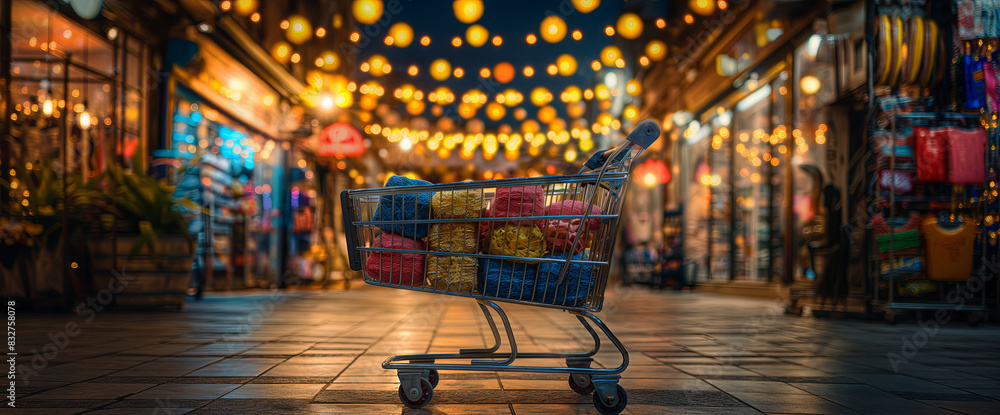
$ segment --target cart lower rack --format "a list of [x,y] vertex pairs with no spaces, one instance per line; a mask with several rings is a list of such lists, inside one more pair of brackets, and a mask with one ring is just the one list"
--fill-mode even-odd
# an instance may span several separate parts
[[[476,300],[491,329],[495,343],[486,349],[462,349],[450,354],[418,354],[387,357],[382,367],[397,370],[400,381],[399,396],[404,405],[417,409],[430,403],[441,370],[561,373],[569,375],[569,387],[580,394],[593,394],[594,407],[606,414],[618,414],[628,405],[626,392],[618,383],[629,362],[627,349],[594,313],[601,311],[623,201],[634,159],[660,136],[660,129],[654,121],[643,121],[626,137],[627,142],[615,149],[599,152],[589,159],[578,174],[570,175],[438,184],[392,176],[383,188],[343,191],[341,198],[351,269],[363,272],[366,284],[472,298]],[[589,351],[562,353],[520,352],[510,322],[498,301],[564,310],[574,315],[594,340]],[[622,363],[616,368],[591,368],[602,343],[598,331],[608,338],[622,356]],[[557,367],[517,364],[532,359],[565,359],[566,365]],[[499,351],[503,342],[494,314],[498,315],[508,342],[509,351]]]

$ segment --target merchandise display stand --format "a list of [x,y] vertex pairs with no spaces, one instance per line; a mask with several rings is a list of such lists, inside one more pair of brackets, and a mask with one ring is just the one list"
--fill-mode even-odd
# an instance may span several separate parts
[[995,82],[1000,66],[1000,44],[994,29],[976,24],[973,0],[911,2],[885,0],[868,3],[868,115],[865,184],[868,193],[865,240],[871,311],[882,313],[891,324],[903,314],[915,313],[918,319],[931,318],[922,313],[933,310],[935,318],[958,312],[974,325],[995,310],[1000,291],[995,278],[1000,267],[1000,245],[997,240],[998,215],[998,150],[1000,143],[997,124],[1000,90]]

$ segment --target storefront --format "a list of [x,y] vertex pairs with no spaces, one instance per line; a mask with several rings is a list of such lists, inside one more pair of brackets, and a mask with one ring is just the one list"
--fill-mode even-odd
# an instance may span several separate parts
[[[22,167],[28,170],[58,167],[61,172],[80,173],[86,178],[94,177],[107,168],[107,163],[120,163],[129,171],[143,168],[147,164],[151,98],[157,93],[157,62],[153,58],[160,46],[146,34],[131,33],[117,22],[96,13],[85,18],[75,14],[69,6],[63,5],[58,9],[31,0],[8,0],[0,3],[0,10],[10,32],[4,33],[3,80],[7,85],[4,89],[4,138],[1,150],[5,167]],[[25,197],[17,191],[12,197],[12,204],[22,204]],[[10,178],[10,168],[4,168],[4,178]],[[128,20],[130,16],[118,15],[118,19]],[[121,6],[111,2],[107,7]]]
[[741,287],[766,287],[768,283],[816,280],[821,259],[814,259],[815,249],[828,239],[827,217],[835,213],[843,224],[847,216],[837,199],[846,195],[848,147],[851,137],[852,91],[858,86],[839,80],[838,46],[862,28],[839,25],[832,31],[833,22],[841,21],[844,7],[824,18],[818,6],[805,1],[778,6],[769,2],[735,3],[715,18],[731,21],[719,38],[727,40],[702,49],[703,55],[678,54],[676,64],[685,76],[678,76],[666,68],[654,68],[644,87],[658,92],[658,101],[675,103],[671,105],[653,104],[644,110],[654,114],[665,114],[664,125],[671,128],[664,158],[670,159],[676,179],[669,187],[665,211],[680,209],[684,259],[692,265],[692,276],[705,285],[747,282]]
[[1,0],[0,5],[0,138],[0,216],[4,233],[23,228],[35,230],[14,246],[7,245],[0,266],[4,297],[26,299],[29,305],[44,308],[57,308],[74,299],[82,299],[93,292],[85,239],[101,225],[113,226],[109,215],[99,215],[100,207],[82,207],[75,195],[85,183],[110,171],[144,172],[149,161],[149,140],[160,121],[156,103],[162,88],[158,76],[164,44],[162,36],[171,12],[155,7],[136,8],[129,2],[110,0],[82,8],[82,3],[21,0]]
[[287,277],[300,274],[297,254],[309,249],[314,230],[312,208],[316,194],[306,155],[295,144],[289,126],[300,126],[305,118],[303,111],[282,100],[280,93],[194,28],[189,28],[186,38],[171,40],[170,56],[176,59],[168,81],[167,106],[171,122],[163,149],[154,154],[179,160],[173,167],[187,167],[173,177],[182,192],[201,209],[188,213],[189,231],[198,237],[198,252],[195,264],[195,287],[203,283],[206,290],[223,290],[262,286],[283,286]]

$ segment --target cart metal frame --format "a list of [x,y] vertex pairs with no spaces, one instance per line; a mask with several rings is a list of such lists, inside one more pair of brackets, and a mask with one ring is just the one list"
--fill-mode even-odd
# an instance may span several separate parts
[[[381,364],[384,369],[397,371],[400,382],[399,395],[402,402],[413,409],[429,404],[441,370],[554,373],[569,374],[569,388],[581,394],[593,394],[594,405],[601,413],[616,414],[624,410],[627,403],[626,392],[618,383],[629,362],[628,351],[609,328],[593,313],[601,311],[620,216],[621,204],[628,186],[633,161],[660,136],[659,125],[647,119],[638,124],[626,138],[626,142],[616,148],[595,153],[575,175],[509,179],[418,186],[349,190],[340,193],[351,269],[364,272],[366,284],[474,298],[489,324],[494,340],[493,345],[487,348],[460,349],[457,353],[417,354],[390,356]],[[572,254],[557,258],[534,258],[484,253],[466,253],[411,249],[378,248],[371,245],[378,227],[406,224],[423,225],[468,222],[511,222],[561,220],[577,220],[586,225],[589,219],[599,219],[602,224],[595,238],[594,250],[583,259],[574,259]],[[383,275],[370,275],[361,260],[375,253],[419,254],[505,260],[532,263],[562,263],[556,284],[557,293],[572,264],[592,267],[590,281],[578,278],[576,296],[586,295],[582,304],[578,299],[568,304],[570,283],[566,282],[565,295],[560,305],[556,300],[546,301],[549,291],[536,298],[538,281],[532,282],[533,290],[528,298],[520,291],[519,298],[507,298],[497,294],[452,291],[422,284],[411,286],[384,280]],[[496,217],[407,219],[402,221],[376,220],[369,210],[383,197],[391,196],[393,212],[397,206],[395,195],[471,190],[482,190],[484,201],[488,199],[484,189],[506,187],[547,186],[553,197],[568,200],[580,198],[591,206],[605,205],[611,208],[601,214],[592,214],[588,207],[579,215],[512,216]],[[594,346],[588,351],[558,353],[520,352],[507,315],[497,302],[561,309],[575,316],[591,336]],[[601,349],[601,339],[595,327],[608,338],[622,356],[622,363],[615,368],[592,368],[594,357]],[[520,359],[554,359],[565,358],[566,366],[513,365]],[[510,351],[500,351],[503,340],[493,313],[500,317]],[[579,231],[569,246],[576,247],[587,232]],[[470,363],[437,363],[459,359]]]

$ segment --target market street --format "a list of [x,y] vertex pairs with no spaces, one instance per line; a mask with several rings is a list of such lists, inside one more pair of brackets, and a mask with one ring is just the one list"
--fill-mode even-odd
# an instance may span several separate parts
[[[591,395],[580,396],[569,389],[565,374],[442,372],[431,404],[417,411],[400,405],[396,372],[383,370],[379,364],[390,354],[451,352],[460,347],[483,347],[493,336],[473,300],[366,286],[348,291],[267,292],[207,295],[202,302],[189,302],[182,312],[135,312],[107,311],[91,314],[20,314],[18,322],[18,349],[55,355],[20,355],[17,409],[4,408],[4,414],[313,413],[468,413],[472,414],[595,413]],[[723,414],[788,413],[833,414],[996,414],[1000,403],[1000,333],[991,322],[976,328],[957,322],[938,328],[907,322],[892,326],[880,321],[831,320],[783,315],[780,302],[619,286],[610,288],[601,317],[629,349],[631,362],[620,383],[628,392],[627,414]],[[589,336],[572,316],[557,310],[512,305],[506,308],[519,340],[519,351],[567,351],[588,349]],[[606,368],[618,365],[620,359],[606,341],[595,361]],[[69,321],[79,326],[65,335]]]

